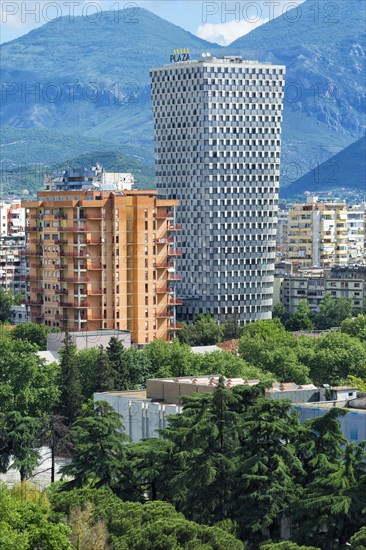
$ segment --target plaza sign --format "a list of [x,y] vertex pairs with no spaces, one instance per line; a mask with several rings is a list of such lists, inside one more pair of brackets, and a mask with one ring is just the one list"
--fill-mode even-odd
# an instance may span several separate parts
[[188,61],[192,58],[190,58],[189,49],[185,48],[187,49],[178,49],[174,50],[172,54],[170,56],[170,61],[171,63],[175,63],[181,61]]

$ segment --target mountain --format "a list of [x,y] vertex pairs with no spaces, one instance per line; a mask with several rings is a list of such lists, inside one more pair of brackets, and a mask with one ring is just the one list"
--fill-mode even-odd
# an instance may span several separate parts
[[365,0],[339,0],[328,3],[307,1],[235,41],[227,48],[232,52],[240,51],[245,58],[264,60],[286,65],[287,69],[283,132],[282,187],[292,183],[315,166],[329,158],[365,134],[365,60],[366,56],[365,39]]
[[281,190],[281,198],[286,199],[301,195],[307,191],[314,193],[327,190],[340,188],[354,191],[359,191],[364,194],[366,193],[366,138],[365,136],[346,148],[300,178],[292,184],[286,187]]
[[0,112],[0,119],[3,135],[2,159],[20,164],[30,157],[36,162],[43,163],[65,161],[91,151],[107,151],[145,157],[147,164],[153,163],[153,131],[149,82],[149,69],[169,62],[170,54],[174,48],[189,47],[193,57],[199,57],[202,51],[211,51],[213,55],[241,55],[245,58],[264,60],[287,65],[287,80],[283,130],[282,187],[293,183],[315,166],[348,146],[364,134],[364,68],[366,55],[363,37],[363,0],[335,0],[329,3],[317,3],[307,0],[298,7],[256,29],[225,48],[209,43],[141,8],[132,8],[114,12],[103,12],[97,21],[83,17],[59,18],[1,47],[3,100]]

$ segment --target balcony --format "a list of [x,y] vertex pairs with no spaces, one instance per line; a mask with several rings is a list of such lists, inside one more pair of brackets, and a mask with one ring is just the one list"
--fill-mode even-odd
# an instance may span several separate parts
[[179,256],[183,254],[183,251],[178,249],[169,249],[167,254],[169,255],[167,256]]
[[168,330],[171,331],[181,330],[183,327],[183,325],[178,323],[176,325],[172,324],[168,326]]
[[156,263],[155,268],[158,269],[162,269],[173,268],[175,267],[173,263],[164,261],[165,262],[160,262]]
[[87,263],[87,269],[92,271],[95,270],[102,270],[103,268],[102,264],[93,263],[89,262],[91,263]]
[[[101,312],[100,314],[95,314],[88,316],[88,320],[96,320],[100,321],[103,320],[103,316]],[[85,320],[87,320],[86,318]]]
[[53,217],[56,219],[62,220],[66,220],[67,219],[66,214],[60,213],[58,214],[57,214]]
[[30,232],[34,232],[41,231],[42,228],[35,226],[27,226],[25,229],[25,231],[26,233]]
[[98,245],[102,244],[102,239],[88,239],[84,242],[86,243],[82,243],[80,244],[94,245]]
[[86,219],[91,220],[102,220],[103,218],[103,214],[101,213],[89,213],[86,215]]
[[29,299],[25,301],[25,305],[32,306],[39,306],[43,305],[43,301],[41,299],[37,300],[29,300]]
[[157,288],[156,291],[157,294],[165,294],[170,293],[170,289],[167,287],[159,287],[161,288]]
[[157,238],[156,241],[157,244],[170,244],[174,242],[174,239],[170,237],[168,238]]
[[176,298],[172,298],[168,301],[168,305],[176,306],[177,305],[183,305],[183,300],[181,299]]
[[172,212],[159,212],[159,210],[156,214],[156,219],[170,219],[174,217]]
[[179,231],[183,229],[182,225],[178,224],[173,224],[175,225],[171,225],[168,227],[168,231]]
[[55,290],[55,294],[60,295],[66,295],[68,294],[68,290],[66,289],[60,289],[56,291]]
[[58,239],[53,242],[57,245],[67,245],[68,243],[68,241],[64,239]]
[[61,307],[72,308],[74,307],[74,302],[68,302],[60,301],[60,305]]
[[175,274],[171,273],[168,273],[168,281],[178,281],[182,280],[182,276],[180,275]]
[[164,319],[172,317],[173,314],[168,311],[169,310],[164,310],[164,311],[156,313],[156,318],[160,319]]
[[87,283],[89,282],[89,278],[81,277],[61,277],[60,281],[62,282],[71,283]]
[[40,287],[32,287],[30,290],[31,293],[35,293],[37,294],[43,292],[43,289]]
[[87,294],[91,296],[96,296],[103,295],[103,290],[101,289],[92,289],[88,291]]

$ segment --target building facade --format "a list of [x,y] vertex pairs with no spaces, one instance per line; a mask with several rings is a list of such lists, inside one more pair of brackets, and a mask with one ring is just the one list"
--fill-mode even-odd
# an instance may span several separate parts
[[21,202],[17,200],[10,202],[0,202],[0,286],[5,289],[11,291],[15,294],[25,294],[26,288],[26,283],[25,279],[26,273],[26,262],[23,254],[25,247],[25,209],[21,207]]
[[154,120],[157,185],[159,194],[167,199],[178,199],[177,222],[184,226],[177,242],[185,255],[176,263],[183,277],[177,288],[184,299],[184,307],[178,311],[185,319],[192,320],[196,314],[210,312],[220,321],[234,318],[242,323],[271,317],[280,162],[281,130],[285,67],[244,60],[238,57],[206,58],[200,60],[181,62],[150,70]]
[[174,211],[179,201],[158,199],[155,191],[124,191],[68,190],[64,191],[45,191],[38,193],[37,200],[23,204],[27,209],[27,228],[28,244],[25,254],[29,262],[29,305],[31,321],[45,324],[50,327],[58,327],[63,331],[129,330],[134,344],[143,345],[157,338],[170,340],[178,328],[176,322],[175,309],[178,302],[173,284],[179,278],[175,269],[175,259],[180,254],[175,245],[174,236],[179,228],[175,223]]
[[286,258],[293,262],[294,269],[319,268],[328,268],[335,264],[352,265],[363,263],[365,259],[365,205],[347,205],[346,203],[320,202],[317,197],[309,195],[306,203],[297,204],[287,211],[283,212],[277,236],[277,249],[278,257]]

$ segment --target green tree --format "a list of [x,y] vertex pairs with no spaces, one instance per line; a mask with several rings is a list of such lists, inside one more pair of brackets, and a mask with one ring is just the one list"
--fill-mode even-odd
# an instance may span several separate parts
[[26,340],[33,344],[37,345],[39,350],[47,350],[47,334],[49,333],[49,329],[44,325],[33,323],[23,323],[15,326],[11,334],[12,338],[15,340],[25,341]]
[[363,527],[362,527],[352,536],[350,540],[351,546],[352,549],[357,550],[366,550],[366,526],[365,526]]
[[222,332],[222,339],[223,341],[227,341],[233,339],[237,339],[239,338],[241,334],[243,329],[238,322],[234,320],[230,320],[230,321],[223,322],[221,326]]
[[11,491],[3,484],[0,484],[0,547],[9,550],[31,550],[35,549],[50,550],[73,550],[68,540],[69,528],[62,523],[55,524],[50,522],[48,518],[49,512],[48,507],[43,504],[29,502],[23,498],[19,499],[12,495]]
[[1,287],[0,288],[0,322],[3,322],[10,321],[11,316],[10,314],[10,310],[13,304],[14,300],[13,294],[11,292],[6,290]]
[[114,372],[116,390],[117,389],[121,391],[129,389],[131,384],[129,366],[126,353],[122,342],[115,337],[112,337],[107,348],[107,353],[110,364]]
[[288,318],[289,318],[289,314],[287,312],[285,307],[282,302],[279,302],[273,306],[272,315],[272,319],[277,319],[284,325]]
[[307,301],[303,300],[299,302],[299,304],[296,313],[290,317],[285,323],[286,329],[290,331],[309,331],[313,330],[314,326],[312,318],[313,318],[313,313]]
[[70,437],[75,449],[74,455],[70,464],[63,466],[60,470],[63,476],[69,476],[74,478],[66,484],[68,488],[81,487],[86,483],[97,488],[105,485],[112,487],[119,483],[125,474],[126,464],[126,448],[125,444],[129,439],[122,431],[122,425],[120,417],[109,404],[103,401],[97,401],[86,406],[81,416],[73,425]]
[[37,446],[37,438],[40,426],[39,419],[23,416],[23,414],[16,411],[0,414],[0,473],[6,473],[10,468],[18,470],[22,481],[29,477],[39,462],[40,456]]
[[255,402],[243,415],[243,421],[240,427],[241,448],[238,452],[238,466],[235,478],[232,499],[232,516],[238,523],[240,530],[241,538],[249,541],[250,546],[257,548],[260,541],[265,539],[265,530],[269,531],[271,539],[279,539],[281,520],[285,515],[289,515],[292,507],[298,500],[301,494],[301,487],[300,482],[304,474],[302,465],[296,454],[296,443],[298,432],[300,426],[297,414],[288,400],[273,400],[259,397]]
[[348,318],[343,321],[341,325],[341,332],[349,335],[355,337],[364,342],[366,341],[366,314],[361,314],[356,317],[352,319]]
[[87,348],[77,352],[77,361],[80,381],[82,393],[82,397],[83,403],[89,401],[93,396],[94,391],[95,387],[95,381],[96,365],[98,360],[99,352],[98,348]]
[[77,349],[71,338],[70,334],[66,333],[63,347],[60,351],[60,365],[61,369],[60,382],[60,399],[58,409],[59,414],[66,419],[66,423],[70,424],[74,422],[81,412],[82,396],[79,371],[77,361]]
[[331,461],[324,454],[317,458],[317,464],[313,472],[313,480],[305,487],[303,495],[296,508],[295,519],[297,526],[295,530],[295,538],[298,542],[308,544],[318,544],[324,549],[334,549],[343,548],[358,527],[358,515],[353,508],[353,496],[357,488],[357,480],[363,475],[365,467],[365,455],[363,446],[355,448],[353,444],[345,446],[344,456],[338,461]]
[[222,378],[212,395],[200,395],[184,398],[184,406],[183,413],[169,419],[169,428],[162,431],[163,437],[174,444],[171,453],[171,471],[167,474],[170,479],[169,486],[169,497],[183,513],[195,521],[206,523],[214,523],[227,518],[231,494],[234,468],[233,455],[237,446],[236,419],[237,415],[232,409],[233,403],[237,398],[224,386]]
[[37,347],[27,341],[14,341],[10,339],[1,339],[0,344],[0,412],[18,411],[25,416],[38,417],[49,413],[53,408],[59,397],[58,381],[59,367],[56,363],[47,365],[36,353]]
[[333,298],[327,293],[321,301],[319,314],[315,318],[315,322],[316,328],[323,330],[341,326],[342,322],[346,319],[352,317],[353,309],[353,304],[352,300],[344,298]]
[[314,354],[303,355],[303,360],[310,369],[310,376],[314,383],[318,385],[325,384],[337,384],[350,375],[364,377],[366,362],[366,348],[361,341],[345,333],[337,332],[332,332],[317,339],[313,344]]
[[214,317],[209,314],[198,314],[196,317],[192,325],[184,324],[183,329],[179,331],[178,338],[183,342],[193,346],[214,345],[222,340],[222,327],[217,322]]
[[101,345],[98,350],[98,354],[97,361],[95,367],[95,379],[94,392],[104,392],[111,391],[115,389],[115,373],[112,367],[107,353]]

